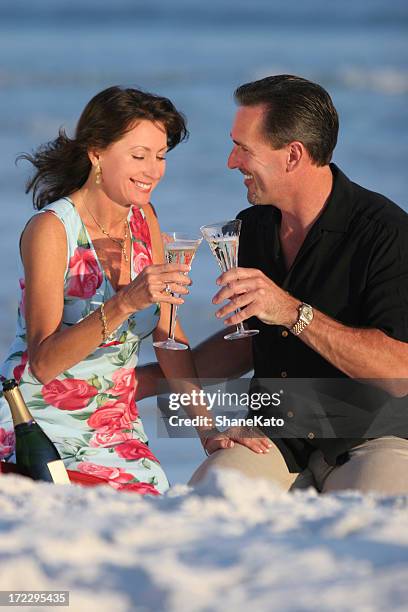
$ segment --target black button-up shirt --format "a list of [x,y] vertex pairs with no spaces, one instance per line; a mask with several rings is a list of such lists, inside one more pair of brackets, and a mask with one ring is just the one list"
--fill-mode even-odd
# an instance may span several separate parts
[[[238,216],[242,221],[238,265],[258,269],[301,302],[306,302],[337,321],[355,328],[375,328],[400,341],[408,342],[408,214],[382,195],[369,191],[351,181],[332,163],[333,187],[326,206],[308,233],[290,269],[286,269],[279,236],[281,211],[273,205],[255,205],[241,212]],[[249,320],[249,325],[259,329],[260,333],[252,339],[255,378],[331,378],[346,377],[342,372],[282,326],[266,325],[257,319]],[[313,440],[307,439],[287,439],[278,443],[292,472],[306,467],[308,458],[314,448],[321,448],[328,462],[335,465],[337,457],[360,441],[356,439]]]

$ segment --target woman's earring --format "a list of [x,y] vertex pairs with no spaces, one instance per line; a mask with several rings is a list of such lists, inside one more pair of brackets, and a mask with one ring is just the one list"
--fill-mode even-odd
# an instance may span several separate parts
[[101,184],[102,180],[102,169],[101,169],[99,161],[98,161],[96,165],[95,172],[95,182],[97,185]]

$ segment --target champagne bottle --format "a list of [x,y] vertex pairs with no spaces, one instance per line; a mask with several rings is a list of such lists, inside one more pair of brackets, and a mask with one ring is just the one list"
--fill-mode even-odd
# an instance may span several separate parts
[[16,442],[16,462],[20,473],[35,480],[40,480],[62,484],[69,484],[70,481],[63,462],[56,448],[32,416],[14,379],[3,381],[3,392],[11,411],[14,426]]

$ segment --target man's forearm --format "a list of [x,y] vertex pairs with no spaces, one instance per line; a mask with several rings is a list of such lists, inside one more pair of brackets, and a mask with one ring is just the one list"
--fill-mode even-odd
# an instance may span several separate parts
[[[378,329],[365,329],[349,327],[314,309],[314,320],[303,330],[299,338],[328,361],[351,378],[370,379],[379,387],[396,396],[408,395],[408,343],[401,342],[388,336]],[[216,282],[222,287],[213,298],[213,304],[223,304],[216,313],[217,318],[227,316],[226,323],[237,324],[251,317],[255,316],[264,323],[270,325],[280,325],[291,329],[296,322],[301,300],[287,293],[258,269],[242,268],[233,268],[222,274]]]
[[337,368],[352,378],[365,379],[371,379],[372,383],[394,395],[401,396],[408,394],[408,344],[391,338],[378,329],[362,329],[349,327],[314,309],[314,317],[312,322],[302,333],[299,338]]

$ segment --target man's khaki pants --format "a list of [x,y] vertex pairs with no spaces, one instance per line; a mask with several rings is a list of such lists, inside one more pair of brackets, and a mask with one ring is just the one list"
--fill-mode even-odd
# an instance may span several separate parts
[[384,494],[399,494],[408,493],[408,440],[389,436],[361,443],[349,451],[349,460],[341,466],[331,466],[326,463],[320,450],[315,450],[309,460],[308,467],[300,473],[290,473],[278,448],[274,444],[269,453],[259,454],[237,443],[233,448],[220,450],[209,456],[198,468],[189,481],[189,486],[195,486],[206,477],[209,471],[221,469],[231,469],[241,472],[244,477],[265,479],[288,491],[313,486],[318,492],[325,493],[349,489],[365,492],[372,491]]

